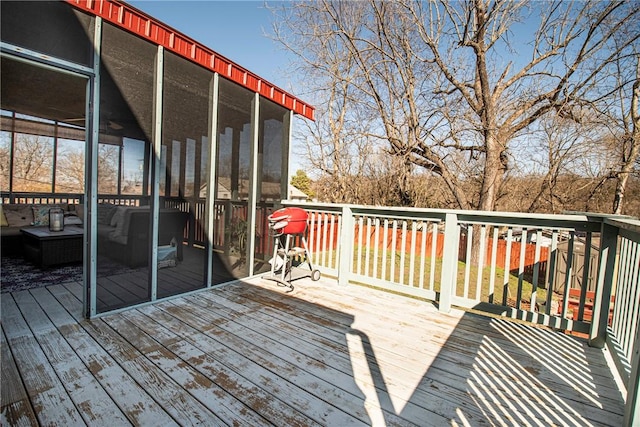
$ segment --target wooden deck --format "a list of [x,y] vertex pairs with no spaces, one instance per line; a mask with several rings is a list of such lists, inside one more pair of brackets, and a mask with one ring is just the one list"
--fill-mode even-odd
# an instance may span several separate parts
[[459,312],[443,316],[431,304],[357,286],[342,288],[330,281],[298,281],[294,293],[286,294],[272,282],[257,279],[170,300],[89,321],[81,319],[80,284],[74,283],[2,295],[2,425],[207,425],[345,426],[350,425],[577,425],[622,425],[623,401],[601,351],[566,335],[497,319]]

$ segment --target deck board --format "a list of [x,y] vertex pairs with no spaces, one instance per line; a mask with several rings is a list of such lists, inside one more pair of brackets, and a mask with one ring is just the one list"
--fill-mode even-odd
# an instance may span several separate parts
[[[14,358],[23,382],[33,406],[33,410],[39,422],[46,425],[83,425],[82,417],[68,395],[63,384],[38,340],[42,338],[42,333],[38,334],[38,339],[29,327],[15,300],[10,296],[4,295],[2,299],[2,314],[3,328],[7,336],[7,343]],[[3,416],[5,414],[3,401]],[[8,421],[12,426],[12,420]],[[3,388],[6,386],[3,381]]]
[[[167,347],[196,369],[206,375],[222,389],[237,399],[242,401],[252,410],[258,413],[275,425],[314,425],[313,421],[302,414],[296,413],[295,409],[287,403],[273,397],[271,393],[264,391],[258,384],[263,383],[263,378],[257,375],[256,370],[251,371],[247,369],[250,361],[243,358],[241,354],[228,350],[224,345],[208,335],[204,334],[184,321],[157,307],[145,307],[142,311],[155,321],[159,322],[171,332],[176,333],[176,339],[169,342]],[[233,358],[240,358],[236,363]],[[245,377],[250,374],[251,378]]]
[[[547,414],[544,410],[533,411],[530,416],[553,419],[565,425],[568,416],[588,419],[606,425],[612,422],[611,413],[621,417],[623,409],[618,390],[602,357],[580,357],[600,353],[597,349],[590,348],[584,343],[565,335],[504,320],[489,320],[481,316],[466,314],[456,323],[450,323],[456,316],[442,316],[433,309],[426,309],[423,304],[411,300],[392,298],[390,294],[376,293],[380,300],[374,302],[369,298],[368,304],[357,295],[352,298],[344,296],[351,291],[330,292],[330,288],[310,285],[306,289],[312,289],[315,296],[311,300],[358,316],[358,323],[353,325],[371,333],[384,328],[388,333],[376,338],[382,350],[378,352],[383,357],[386,350],[398,344],[399,337],[411,336],[413,342],[430,341],[435,345],[422,346],[416,351],[415,344],[406,343],[412,350],[411,358],[415,366],[429,360],[429,380],[445,382],[450,387],[459,388],[467,383],[468,373],[478,375],[484,371],[488,380],[478,381],[491,393],[483,393],[489,397],[493,394],[512,396],[540,401],[539,394],[562,398],[566,405],[553,402],[541,402],[556,409]],[[370,311],[376,307],[389,307],[388,314],[405,312],[405,319],[418,318],[423,322],[393,323],[391,316]],[[466,373],[460,378],[461,366],[469,366],[482,362],[487,366]],[[417,331],[413,326],[425,324],[429,324],[429,332]],[[592,410],[591,404],[604,406],[608,411]],[[510,372],[505,372],[504,365],[518,367]],[[498,403],[509,404],[507,397]],[[585,404],[585,398],[592,401]],[[427,359],[435,354],[435,359]],[[535,373],[535,377],[526,373]],[[409,362],[405,357],[403,363]]]
[[[350,414],[365,424],[370,421],[364,409],[364,402],[360,391],[355,385],[351,376],[339,371],[331,366],[309,356],[304,352],[304,348],[298,346],[294,348],[283,344],[283,339],[288,341],[287,336],[277,341],[276,329],[272,326],[245,316],[238,318],[227,311],[226,317],[220,318],[219,314],[225,310],[198,296],[193,296],[187,299],[187,303],[192,302],[190,311],[215,325],[215,333],[221,335],[225,343],[246,354],[259,364],[267,367],[274,374],[281,376],[303,390],[314,390],[314,394],[325,402]],[[319,419],[320,424],[343,425],[352,420],[346,419]],[[231,340],[231,337],[242,337],[242,341]],[[308,397],[301,396],[305,401]]]
[[[223,421],[227,424],[233,424],[235,420],[242,419],[249,425],[260,425],[266,421],[256,412],[252,410],[226,390],[212,380],[206,371],[201,372],[199,368],[209,356],[193,345],[186,342],[152,318],[137,311],[130,311],[123,314],[122,318],[114,317],[107,321],[116,329],[121,330],[120,323],[129,322],[141,330],[153,337],[158,346],[152,347],[140,347],[141,351],[190,393],[204,404]],[[198,364],[191,364],[184,362],[190,360],[203,360]]]
[[[70,307],[73,311],[67,311],[52,294],[40,288],[32,292],[38,298],[54,326],[65,339],[58,344],[63,345],[65,340],[79,358],[74,365],[81,375],[91,374],[99,383],[109,397],[107,401],[109,406],[103,413],[105,424],[94,421],[90,424],[99,424],[108,425],[123,416],[123,423],[147,424],[156,421],[160,424],[170,424],[175,422],[164,407],[155,400],[142,385],[145,376],[133,376],[125,369],[127,364],[123,362],[121,352],[127,352],[128,359],[135,359],[135,349],[130,349],[124,344],[119,352],[114,348],[112,336],[109,331],[100,328],[102,321],[89,322],[85,321],[78,322],[80,313],[74,308],[79,304],[78,300],[66,300],[74,304]],[[72,401],[78,406],[87,405],[83,400],[74,400],[72,395]]]
[[[166,425],[191,424],[218,425],[523,425],[621,425],[624,404],[601,351],[572,337],[548,330],[460,311],[443,314],[429,303],[357,286],[341,287],[330,281],[297,280],[295,291],[289,295],[270,281],[255,279],[164,301],[87,321],[81,318],[81,284],[71,283],[9,294],[2,296],[2,425],[50,424],[55,425]],[[164,280],[179,280],[172,274],[166,274]]]
[[[358,425],[356,419],[349,412],[337,411],[323,402],[330,397],[326,388],[316,382],[300,380],[300,376],[308,376],[307,372],[294,370],[285,361],[272,357],[271,353],[262,351],[250,342],[241,337],[229,334],[209,323],[205,313],[192,306],[172,305],[163,305],[164,310],[185,322],[195,325],[197,329],[202,330],[204,334],[193,336],[194,342],[206,343],[206,347],[212,349],[213,357],[235,372],[253,382],[255,387],[260,387],[272,399],[276,399],[290,407],[283,410],[289,412],[294,408],[307,417],[320,425]],[[315,387],[314,393],[307,391],[307,387]]]
[[[325,399],[338,406],[341,400],[357,403],[355,408],[349,408],[349,404],[341,403],[342,407],[356,414],[362,409],[364,395],[353,379],[352,366],[349,356],[350,351],[348,343],[349,337],[344,333],[333,336],[334,340],[328,346],[332,351],[325,351],[325,345],[319,346],[310,334],[304,339],[305,332],[313,332],[313,324],[306,326],[309,329],[289,328],[299,322],[288,318],[288,322],[271,317],[262,315],[256,310],[241,316],[234,316],[233,311],[218,304],[212,295],[194,296],[189,298],[194,304],[201,304],[208,309],[208,313],[220,313],[236,321],[225,323],[222,327],[251,341],[264,348],[268,348],[275,360],[287,359],[293,366],[293,371],[287,372],[288,378],[292,378],[298,371],[307,372],[318,379],[310,379],[317,382],[313,387],[320,390],[330,384],[332,388],[341,389],[337,399]],[[383,418],[389,422],[401,424],[408,421],[396,416],[391,406],[376,404],[369,402],[368,407],[383,411]],[[444,423],[447,419],[438,417],[434,413],[430,413],[411,403],[409,406],[416,416],[421,412],[422,418],[429,419],[436,425]],[[233,304],[226,298],[222,302],[240,309],[243,305]],[[369,415],[362,414],[360,419],[366,422]],[[279,368],[280,372],[285,368]]]
[[[85,370],[77,368],[83,365],[82,361],[75,352],[62,333],[65,329],[63,325],[55,321],[51,322],[43,310],[37,304],[46,304],[48,308],[52,308],[50,296],[44,290],[35,290],[33,296],[26,293],[17,294],[16,300],[22,311],[29,314],[26,318],[27,322],[32,331],[37,335],[38,342],[51,365],[60,379],[71,400],[86,423],[106,424],[110,422],[119,423],[127,423],[126,417],[115,408],[113,402],[94,376],[85,374]],[[36,302],[39,293],[41,298]],[[106,419],[105,414],[109,414]]]
[[5,337],[4,329],[3,327],[0,335],[1,361],[1,377],[4,384],[11,384],[11,387],[3,386],[1,389],[0,401],[2,402],[2,411],[0,421],[2,425],[9,425],[9,420],[11,420],[11,425],[20,426],[26,426],[35,425],[37,421],[34,411],[29,401],[29,397],[21,380],[20,375]]

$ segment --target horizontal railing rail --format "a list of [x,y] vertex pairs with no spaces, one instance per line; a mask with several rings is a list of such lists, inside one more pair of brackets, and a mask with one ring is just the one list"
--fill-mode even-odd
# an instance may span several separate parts
[[44,193],[22,192],[1,192],[0,196],[3,204],[48,204],[65,203],[74,205],[83,203],[84,195],[75,193]]

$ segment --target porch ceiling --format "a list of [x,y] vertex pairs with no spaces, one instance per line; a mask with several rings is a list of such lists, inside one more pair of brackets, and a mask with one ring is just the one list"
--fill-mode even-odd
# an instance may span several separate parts
[[84,125],[85,109],[86,81],[80,78],[46,69],[34,67],[23,62],[4,58],[0,63],[0,86],[2,90],[0,91],[1,103],[4,109],[15,111],[19,113],[80,125]]
[[286,294],[272,283],[256,279],[88,321],[81,319],[81,285],[74,283],[2,295],[2,415],[7,424],[38,419],[41,424],[177,424],[187,421],[215,425],[441,425],[455,423],[459,425],[532,424],[537,420],[556,425],[619,425],[622,420],[623,403],[601,351],[569,336],[542,329],[457,311],[445,316],[428,303],[357,286],[339,287],[332,281],[299,281],[293,294]]
[[[86,80],[72,75],[34,66],[23,62],[10,59],[3,59],[0,63],[0,88],[0,99],[3,109],[40,118],[58,121],[76,126],[84,126],[86,113]],[[101,104],[102,116],[101,132],[116,136],[125,136],[142,139],[146,138],[139,125],[133,118],[133,114],[122,94],[107,72],[102,75],[104,90],[109,92],[110,96],[103,99]]]

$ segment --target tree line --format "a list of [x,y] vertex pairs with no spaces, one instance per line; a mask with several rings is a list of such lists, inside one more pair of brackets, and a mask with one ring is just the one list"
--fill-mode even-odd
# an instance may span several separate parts
[[[594,212],[611,213],[611,204],[615,191],[615,180],[605,180],[566,174],[554,178],[552,186],[548,187],[543,176],[535,175],[508,178],[505,187],[505,192],[499,195],[496,205],[496,211],[551,213],[576,212]],[[292,180],[292,184],[308,195],[310,199],[323,202],[344,203],[385,206],[401,206],[401,201],[397,189],[397,178],[392,175],[359,177],[355,177],[344,186],[344,192],[339,194],[335,193],[335,182],[328,176],[313,180],[303,170],[299,170]],[[414,202],[412,206],[445,209],[455,208],[455,202],[441,180],[436,177],[424,174],[410,176],[407,180],[405,190]],[[640,217],[640,179],[632,176],[626,192],[625,215]],[[470,182],[462,189],[471,192],[473,187],[477,187],[477,183]],[[540,191],[546,187],[548,191]]]

